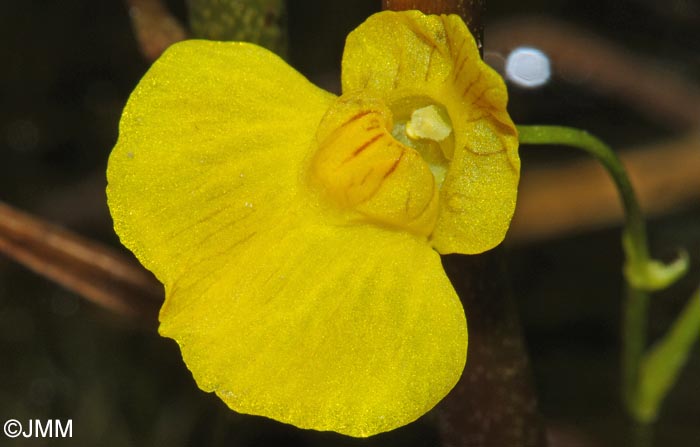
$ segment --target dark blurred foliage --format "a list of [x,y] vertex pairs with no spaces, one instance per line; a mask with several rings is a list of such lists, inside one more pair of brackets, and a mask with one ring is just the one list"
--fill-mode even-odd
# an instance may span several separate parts
[[[3,257],[0,261],[0,423],[8,419],[73,419],[74,439],[8,441],[0,435],[1,445],[208,446],[435,445],[435,439],[423,421],[370,441],[355,441],[330,434],[307,433],[261,418],[237,415],[212,396],[197,390],[173,343],[111,315]],[[0,23],[0,199],[117,247],[104,197],[106,157],[116,139],[120,113],[128,95],[148,66],[139,53],[130,26],[127,8],[120,0],[3,1]],[[545,416],[556,430],[604,446],[628,445],[630,430],[618,403],[618,338],[622,287],[619,227],[535,244],[507,247],[513,292],[518,300]],[[486,40],[488,48],[488,23],[519,14],[545,14],[585,27],[692,79],[700,79],[700,6],[692,0],[631,0],[574,2],[563,0],[501,1],[488,1]],[[539,90],[511,89],[511,109],[516,122],[572,125],[588,129],[618,147],[673,137],[673,132],[626,105],[577,84],[556,77]],[[315,82],[331,90],[338,90],[338,68],[345,35],[378,7],[379,1],[328,2],[291,0],[288,12],[291,62]],[[655,337],[663,332],[699,280],[700,208],[696,207],[651,222],[653,252],[669,259],[678,246],[686,246],[694,256],[694,267],[689,277],[654,301],[651,327]],[[656,435],[657,446],[700,446],[700,348],[696,352],[663,409]],[[523,151],[524,166],[561,158],[561,149]],[[172,2],[178,16],[185,17],[183,2]]]

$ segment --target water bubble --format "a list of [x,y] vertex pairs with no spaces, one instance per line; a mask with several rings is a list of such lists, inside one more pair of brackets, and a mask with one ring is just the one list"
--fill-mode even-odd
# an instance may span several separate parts
[[528,88],[532,88],[541,86],[547,83],[551,74],[550,61],[547,55],[539,49],[530,47],[518,47],[511,52],[507,58],[505,67],[506,77],[511,81],[517,85]]

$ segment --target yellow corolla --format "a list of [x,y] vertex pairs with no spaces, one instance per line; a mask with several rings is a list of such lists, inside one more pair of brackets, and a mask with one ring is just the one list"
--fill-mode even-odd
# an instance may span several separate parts
[[130,97],[121,121],[119,138],[108,163],[108,198],[116,229],[123,243],[164,283],[167,297],[160,314],[160,334],[177,340],[185,362],[202,390],[213,391],[235,411],[265,416],[304,428],[335,431],[353,436],[367,436],[405,425],[430,410],[455,385],[465,365],[468,331],[462,306],[441,265],[439,253],[480,253],[502,242],[514,209],[519,171],[516,130],[506,111],[507,93],[502,79],[481,61],[473,39],[458,16],[427,16],[415,11],[376,13],[348,36],[342,64],[342,96],[337,97],[314,86],[275,55],[253,44],[189,41],[173,45],[151,68]]

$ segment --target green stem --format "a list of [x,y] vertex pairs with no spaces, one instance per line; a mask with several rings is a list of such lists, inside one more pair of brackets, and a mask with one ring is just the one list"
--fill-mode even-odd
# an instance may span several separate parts
[[661,402],[677,379],[689,357],[694,345],[700,336],[700,288],[698,288],[685,306],[679,317],[675,321],[666,335],[651,348],[642,360],[640,374],[639,393],[635,408],[637,421],[648,422],[656,419]]
[[650,258],[645,221],[630,181],[620,160],[610,147],[597,138],[582,130],[558,126],[518,126],[521,143],[530,144],[568,145],[584,150],[596,158],[608,172],[616,185],[625,209],[625,218],[623,234],[623,248],[626,254],[625,275],[628,282],[632,287],[642,290],[651,291],[664,289],[681,277],[687,270],[689,262],[687,253],[681,252],[678,258],[672,263],[665,265]]
[[650,258],[645,223],[633,189],[622,163],[613,151],[599,139],[582,130],[558,126],[518,126],[520,142],[526,144],[566,145],[585,150],[599,161],[608,172],[616,185],[625,209],[625,218],[623,234],[623,246],[625,253],[625,275],[627,282],[627,294],[624,306],[622,361],[623,400],[628,411],[637,422],[648,423],[655,419],[661,402],[677,378],[700,334],[700,288],[690,300],[667,334],[645,355],[647,340],[647,331],[650,291],[666,288],[686,272],[689,264],[687,254],[683,252],[677,260],[667,266]]
[[640,368],[643,361],[647,343],[647,327],[650,298],[648,293],[627,285],[625,301],[623,306],[622,347],[622,399],[628,414],[632,415],[635,420],[640,420],[639,409],[639,393],[641,378]]
[[[645,223],[631,183],[621,162],[615,153],[599,139],[582,130],[558,126],[518,126],[520,143],[531,144],[565,145],[583,149],[598,160],[608,172],[615,183],[622,200],[625,211],[625,218],[623,236],[623,245],[626,253],[627,271],[637,270],[630,265],[638,266],[649,262],[649,253]],[[623,387],[623,399],[628,410],[633,413],[636,404],[639,381],[639,371],[646,345],[646,333],[648,317],[649,297],[647,293],[635,287],[628,287],[626,302],[624,306],[622,371]]]
[[562,126],[529,126],[519,125],[518,129],[520,142],[526,144],[565,145],[583,149],[598,160],[609,173],[615,183],[622,200],[625,211],[625,238],[628,242],[629,247],[625,247],[625,251],[633,251],[632,257],[641,261],[650,259],[647,241],[646,227],[641,210],[626,172],[619,158],[606,144],[586,131]]

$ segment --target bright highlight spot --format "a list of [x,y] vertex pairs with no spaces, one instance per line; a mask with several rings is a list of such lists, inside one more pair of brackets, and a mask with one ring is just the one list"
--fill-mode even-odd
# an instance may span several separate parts
[[406,132],[409,137],[413,139],[418,139],[422,138],[437,141],[441,141],[448,137],[452,131],[451,125],[443,118],[435,105],[430,105],[416,110],[412,113],[410,121],[406,125]]
[[539,49],[528,47],[519,47],[512,51],[507,58],[505,69],[507,78],[514,83],[522,87],[532,88],[542,86],[549,80],[551,74],[549,57]]

